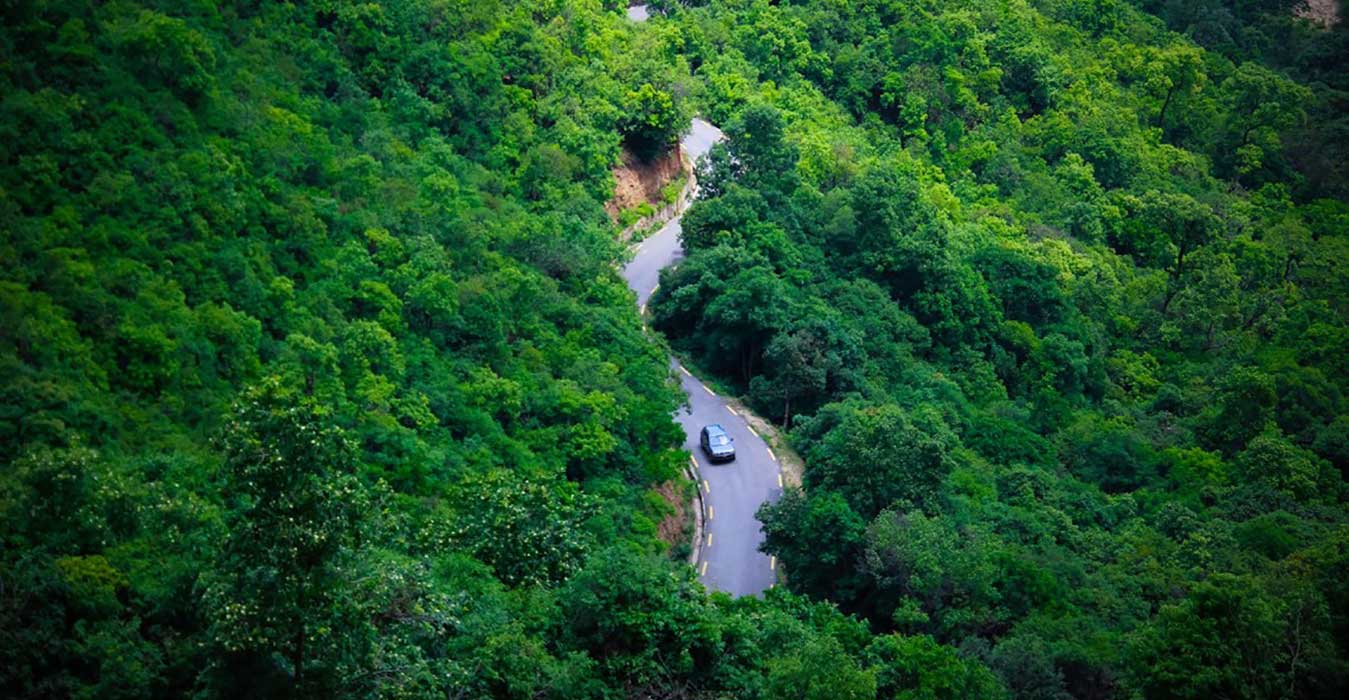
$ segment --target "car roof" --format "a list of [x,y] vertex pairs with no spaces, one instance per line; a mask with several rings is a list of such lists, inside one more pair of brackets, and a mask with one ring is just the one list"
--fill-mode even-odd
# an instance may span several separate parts
[[711,424],[705,427],[709,434],[718,433],[725,434],[726,431],[718,424]]

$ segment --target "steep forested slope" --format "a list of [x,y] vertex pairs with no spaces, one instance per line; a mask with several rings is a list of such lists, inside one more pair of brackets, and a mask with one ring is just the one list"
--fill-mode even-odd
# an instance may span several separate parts
[[[1343,54],[1333,63],[1319,52],[1345,35],[1287,21],[1243,24],[1245,43],[1210,52],[1123,2],[985,2],[713,2],[698,8],[666,7],[700,79],[703,109],[726,125],[729,140],[701,175],[703,197],[684,218],[687,261],[666,275],[652,304],[654,323],[697,363],[725,378],[764,414],[788,425],[805,461],[804,488],[760,513],[791,588],[865,616],[876,630],[929,636],[987,664],[1017,697],[1332,697],[1346,680],[1346,430],[1349,426],[1345,269],[1349,262],[1349,215],[1342,173],[1306,153],[1342,147],[1330,134],[1343,122]],[[1285,43],[1265,57],[1256,38],[1271,25]]]
[[3,455],[5,687],[14,692],[164,694],[278,682],[282,669],[319,689],[349,683],[377,689],[391,667],[436,668],[436,653],[396,660],[427,645],[418,635],[442,633],[462,603],[443,583],[469,554],[507,584],[558,582],[597,544],[622,536],[649,550],[661,509],[638,488],[669,478],[681,460],[667,415],[675,405],[657,350],[645,340],[608,265],[616,251],[602,207],[619,144],[625,80],[642,83],[641,69],[599,47],[628,42],[621,23],[584,6],[569,18],[485,5],[203,3],[24,3],[5,10],[3,130]]
[[[1349,457],[1344,273],[1349,217],[1342,197],[1342,30],[1322,32],[1279,20],[1280,2],[1185,14],[1176,3],[1076,2],[657,2],[651,23],[631,27],[616,2],[49,2],[0,7],[0,692],[7,697],[941,698],[1332,697],[1344,692],[1348,566],[1343,476]],[[647,156],[669,143],[695,104],[731,136],[701,176],[704,198],[684,219],[688,260],[667,276],[651,309],[660,331],[791,431],[806,460],[806,486],[762,516],[789,583],[756,600],[709,596],[656,533],[670,506],[654,491],[684,465],[668,367],[611,266],[623,256],[603,207],[622,145]]]
[[669,509],[647,487],[673,477],[684,462],[664,356],[645,336],[611,264],[619,253],[603,208],[621,139],[669,141],[680,115],[670,98],[680,62],[653,55],[615,12],[590,4],[393,3],[54,3],[10,4],[4,9],[0,215],[3,219],[1,484],[0,687],[6,696],[88,697],[271,694],[293,684],[304,695],[527,691],[537,686],[564,698],[603,686],[576,646],[543,648],[555,620],[552,587],[576,573],[590,552],[621,542],[629,552],[660,554],[655,524]]

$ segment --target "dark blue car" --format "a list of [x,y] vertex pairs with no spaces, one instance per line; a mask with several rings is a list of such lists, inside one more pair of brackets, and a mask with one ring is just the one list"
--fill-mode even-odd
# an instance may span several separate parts
[[719,424],[712,424],[702,428],[700,436],[700,444],[703,451],[711,463],[734,461],[736,457],[732,439]]

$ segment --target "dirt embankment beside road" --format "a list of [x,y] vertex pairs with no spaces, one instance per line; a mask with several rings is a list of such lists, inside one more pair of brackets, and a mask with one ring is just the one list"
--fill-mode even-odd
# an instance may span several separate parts
[[621,212],[637,207],[645,203],[657,208],[666,204],[663,199],[663,191],[666,185],[683,175],[680,147],[676,145],[663,155],[648,163],[643,162],[625,149],[622,164],[613,170],[616,183],[614,197],[604,205],[612,220],[618,221]]
[[1310,20],[1328,29],[1334,26],[1340,21],[1338,0],[1307,0],[1305,4],[1295,9],[1295,13],[1300,17]]

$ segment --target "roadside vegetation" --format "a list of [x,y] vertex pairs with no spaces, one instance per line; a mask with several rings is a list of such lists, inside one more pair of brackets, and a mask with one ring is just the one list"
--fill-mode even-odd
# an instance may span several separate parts
[[[1346,691],[1348,523],[1346,516],[1346,275],[1349,263],[1349,210],[1345,198],[1345,34],[1296,20],[1291,3],[1247,4],[1233,14],[1215,3],[1031,2],[920,3],[716,2],[664,8],[700,78],[700,108],[728,132],[699,176],[701,197],[683,218],[686,261],[665,273],[650,306],[654,327],[763,415],[785,427],[804,460],[803,486],[759,513],[791,590],[864,618],[873,632],[929,641],[994,676],[1013,697],[1334,697]],[[968,687],[921,697],[982,696]]]

